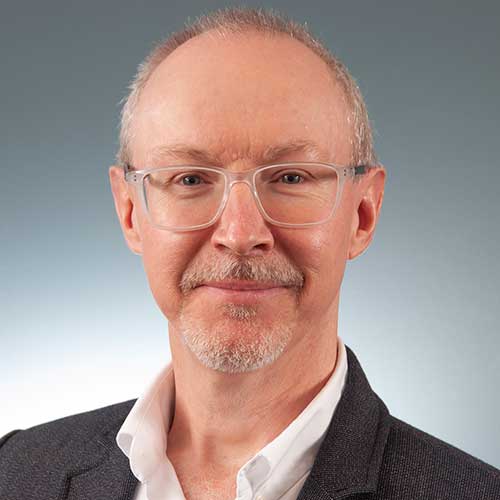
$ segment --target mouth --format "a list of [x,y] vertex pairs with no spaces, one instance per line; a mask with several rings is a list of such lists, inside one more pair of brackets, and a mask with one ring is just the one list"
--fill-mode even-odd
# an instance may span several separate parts
[[252,302],[271,298],[289,291],[289,287],[284,286],[273,283],[266,284],[262,283],[243,281],[232,281],[230,282],[212,282],[203,284],[197,288],[202,292],[208,294],[212,297],[231,301],[246,302]]
[[241,291],[256,290],[266,290],[274,288],[283,288],[284,286],[278,283],[272,282],[262,282],[243,280],[226,280],[224,281],[215,281],[205,282],[200,285],[203,286],[207,286],[220,289]]

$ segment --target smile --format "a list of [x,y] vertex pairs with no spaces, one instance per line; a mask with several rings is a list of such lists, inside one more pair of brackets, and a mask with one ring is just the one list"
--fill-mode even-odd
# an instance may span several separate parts
[[244,302],[249,302],[272,298],[288,290],[287,287],[279,286],[267,288],[250,289],[250,288],[241,289],[233,288],[224,288],[216,286],[206,285],[201,285],[198,289],[214,298],[216,298],[233,301]]

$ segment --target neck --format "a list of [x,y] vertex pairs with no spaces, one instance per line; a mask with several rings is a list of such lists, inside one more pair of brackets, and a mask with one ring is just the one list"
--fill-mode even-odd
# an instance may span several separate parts
[[[321,324],[315,323],[313,336],[310,331],[310,325],[299,325],[286,349],[275,362],[260,369],[244,373],[226,373],[214,370],[201,364],[182,342],[174,327],[169,326],[169,331],[175,380],[175,413],[168,437],[167,454],[171,457],[187,456],[191,464],[205,465],[222,470],[236,470],[276,437],[294,420],[319,392],[329,379],[335,367],[337,356],[337,317]],[[304,362],[305,352],[308,359],[314,362]]]

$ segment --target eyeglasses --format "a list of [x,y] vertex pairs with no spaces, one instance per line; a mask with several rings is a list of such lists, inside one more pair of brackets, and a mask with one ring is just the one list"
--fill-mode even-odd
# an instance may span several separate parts
[[174,231],[191,231],[208,227],[216,222],[223,211],[229,196],[230,190],[235,183],[242,182],[248,185],[254,197],[258,208],[264,219],[274,225],[285,227],[305,227],[325,223],[332,217],[340,201],[345,179],[365,174],[369,168],[375,168],[369,165],[349,166],[340,166],[327,163],[303,162],[289,162],[258,167],[254,169],[241,172],[228,171],[226,168],[183,165],[136,170],[127,163],[124,167],[125,180],[137,187],[144,208],[150,223],[156,228]]

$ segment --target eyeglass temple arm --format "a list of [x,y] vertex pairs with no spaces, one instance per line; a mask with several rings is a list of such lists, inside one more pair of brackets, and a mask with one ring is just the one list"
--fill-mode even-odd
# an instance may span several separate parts
[[127,182],[136,183],[140,180],[138,176],[134,174],[129,176],[130,172],[135,172],[135,170],[129,163],[125,163],[122,165],[124,178]]

